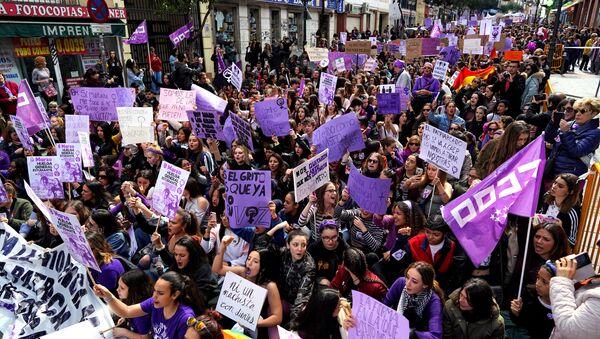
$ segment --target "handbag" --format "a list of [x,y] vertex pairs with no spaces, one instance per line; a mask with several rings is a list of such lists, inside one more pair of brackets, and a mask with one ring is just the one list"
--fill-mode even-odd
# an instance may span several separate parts
[[49,98],[55,97],[58,93],[53,83],[50,83],[44,90],[45,95]]

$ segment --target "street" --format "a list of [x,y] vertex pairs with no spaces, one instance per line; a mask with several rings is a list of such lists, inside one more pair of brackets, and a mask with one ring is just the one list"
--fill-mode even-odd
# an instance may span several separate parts
[[577,66],[574,73],[565,73],[564,75],[556,74],[551,74],[550,81],[553,92],[562,92],[569,96],[577,98],[594,97],[596,96],[598,85],[600,80],[600,76],[592,74],[593,73],[579,71]]

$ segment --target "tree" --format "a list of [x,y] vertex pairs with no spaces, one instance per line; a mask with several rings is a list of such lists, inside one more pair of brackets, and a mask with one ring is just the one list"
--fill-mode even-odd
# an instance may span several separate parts
[[499,8],[501,12],[505,13],[512,12],[519,12],[523,11],[523,7],[521,4],[515,3],[509,3],[507,4],[501,5]]
[[169,12],[178,13],[185,11],[190,19],[192,21],[192,13],[194,6],[198,6],[200,3],[207,4],[208,9],[203,18],[199,20],[200,24],[199,29],[195,30],[193,36],[189,39],[192,43],[202,36],[203,29],[210,14],[214,8],[214,4],[219,0],[159,0],[159,9]]

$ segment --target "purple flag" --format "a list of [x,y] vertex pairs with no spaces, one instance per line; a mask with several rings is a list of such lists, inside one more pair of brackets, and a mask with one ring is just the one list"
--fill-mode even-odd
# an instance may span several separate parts
[[350,113],[337,117],[322,125],[314,131],[312,139],[318,154],[329,147],[329,161],[331,162],[339,160],[347,150],[351,152],[362,150],[365,146],[357,117],[355,113]]
[[130,36],[130,38],[128,39],[123,40],[122,42],[126,44],[143,44],[148,42],[148,34],[146,20],[144,20],[136,29]]
[[223,73],[225,71],[226,67],[226,66],[223,59],[222,52],[221,50],[221,52],[217,52],[216,58],[217,60],[218,71],[219,73]]
[[21,80],[19,87],[16,116],[22,120],[29,134],[32,135],[43,129],[48,128],[49,124],[47,122],[47,113],[42,111],[38,105],[32,92],[27,80]]
[[187,182],[190,172],[184,170],[163,160],[152,197],[152,208],[161,214],[167,217],[171,220],[175,217],[183,191]]
[[267,100],[260,102],[256,102],[254,106],[256,118],[261,128],[263,134],[268,137],[274,136],[287,136],[291,128],[289,122],[289,117],[288,113],[287,100],[283,98],[278,98],[274,100]]
[[349,164],[350,168],[350,172],[348,182],[348,191],[355,202],[362,208],[372,213],[385,214],[387,206],[387,199],[389,195],[391,183],[391,179],[370,178],[363,175],[358,171],[352,162]]
[[443,57],[443,61],[447,62],[452,66],[454,66],[458,61],[460,57],[461,53],[459,49],[455,46],[445,46],[447,47],[443,47],[439,54]]
[[430,37],[433,38],[439,38],[441,34],[441,27],[439,25],[435,24],[430,34]]
[[227,194],[225,211],[230,223],[231,228],[238,228],[252,226],[266,228],[270,228],[271,217],[269,213],[268,204],[271,199],[271,171],[266,171],[254,170],[250,171],[232,170],[225,170],[225,185]]
[[1,179],[0,180],[0,203],[4,203],[9,201],[7,193],[4,187],[4,185]]
[[531,218],[534,215],[538,200],[538,193],[541,185],[543,169],[546,161],[543,135],[541,135],[523,149],[509,159],[477,185],[466,193],[442,207],[442,215],[473,262],[477,267],[492,252],[499,240],[506,226],[508,213]]
[[181,27],[174,32],[169,35],[169,37],[175,47],[177,47],[184,39],[188,39],[192,36],[194,28],[194,24],[192,20],[185,25]]

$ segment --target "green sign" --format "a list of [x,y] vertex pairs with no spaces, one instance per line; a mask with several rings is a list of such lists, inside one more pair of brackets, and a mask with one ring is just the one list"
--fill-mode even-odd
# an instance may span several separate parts
[[[98,35],[94,33],[90,24],[46,23],[21,23],[11,22],[10,24],[6,23],[0,23],[0,37],[72,37],[95,36]],[[125,24],[110,24],[111,33],[106,35],[125,37]]]

